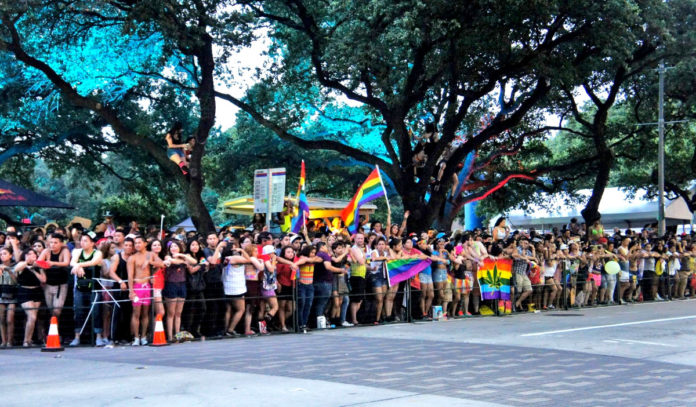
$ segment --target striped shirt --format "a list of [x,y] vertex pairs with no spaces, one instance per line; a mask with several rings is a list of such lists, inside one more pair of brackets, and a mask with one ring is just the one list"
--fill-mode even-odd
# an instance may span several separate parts
[[310,285],[313,283],[314,267],[314,263],[309,263],[300,266],[299,270],[300,274],[299,283],[304,284]]

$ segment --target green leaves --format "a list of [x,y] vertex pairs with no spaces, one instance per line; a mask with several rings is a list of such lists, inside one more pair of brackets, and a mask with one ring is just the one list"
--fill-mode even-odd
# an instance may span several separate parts
[[497,265],[494,265],[493,270],[486,270],[485,274],[481,280],[485,284],[489,286],[493,289],[497,291],[504,284],[500,274],[498,272]]

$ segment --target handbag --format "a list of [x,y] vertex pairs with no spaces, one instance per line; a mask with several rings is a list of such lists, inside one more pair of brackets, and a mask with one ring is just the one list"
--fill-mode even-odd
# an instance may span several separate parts
[[194,292],[201,292],[205,290],[206,286],[206,282],[204,276],[204,270],[202,267],[198,272],[191,274],[189,273],[187,278],[189,285],[190,290]]
[[76,287],[78,291],[83,292],[89,292],[92,290],[93,282],[91,279],[82,278],[78,278],[76,281]]

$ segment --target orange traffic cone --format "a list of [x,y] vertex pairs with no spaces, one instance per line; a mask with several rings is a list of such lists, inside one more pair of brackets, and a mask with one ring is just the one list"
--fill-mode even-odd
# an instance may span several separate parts
[[51,318],[49,330],[47,338],[46,345],[42,348],[42,352],[53,352],[64,351],[64,349],[61,345],[58,330],[58,322],[56,316],[52,316]]
[[164,346],[168,345],[165,336],[162,319],[162,315],[158,314],[156,317],[155,329],[153,337],[153,341],[150,346]]

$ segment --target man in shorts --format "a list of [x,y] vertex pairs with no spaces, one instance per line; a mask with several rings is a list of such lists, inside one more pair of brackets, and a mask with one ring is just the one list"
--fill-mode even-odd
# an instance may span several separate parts
[[135,253],[129,258],[127,263],[129,296],[133,305],[133,310],[131,320],[131,332],[134,337],[133,346],[148,345],[147,332],[149,324],[149,312],[151,301],[151,286],[150,282],[151,274],[151,266],[158,268],[169,267],[169,261],[163,262],[157,255],[146,250],[146,242],[143,236],[139,235],[134,238],[135,248]]
[[365,238],[363,232],[358,232],[355,236],[354,240],[355,244],[351,247],[349,257],[351,272],[349,281],[351,290],[350,301],[351,323],[358,326],[357,313],[365,296],[366,284],[365,280],[367,267],[366,255]]
[[533,246],[530,246],[527,238],[523,236],[519,240],[519,246],[512,252],[513,264],[513,272],[515,276],[515,288],[519,296],[515,302],[515,308],[517,311],[522,310],[522,303],[526,298],[530,296],[533,290],[530,279],[527,275],[527,270],[530,262],[535,260],[533,249]]

